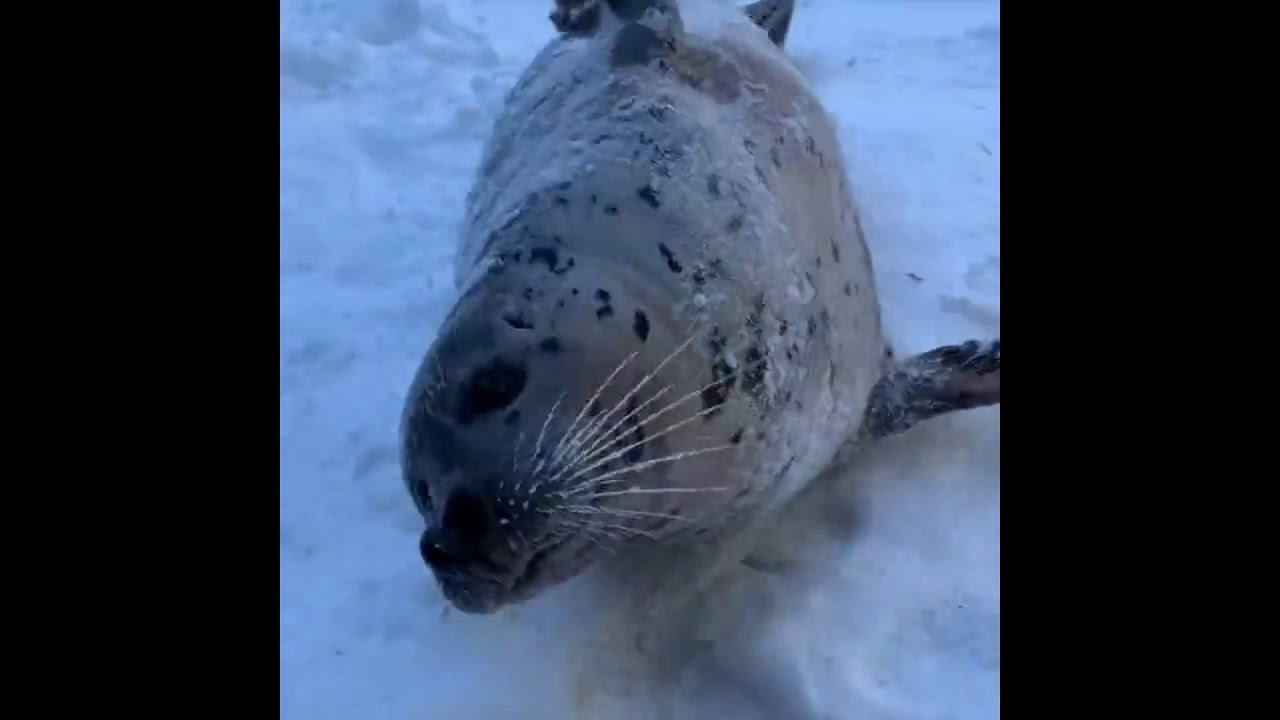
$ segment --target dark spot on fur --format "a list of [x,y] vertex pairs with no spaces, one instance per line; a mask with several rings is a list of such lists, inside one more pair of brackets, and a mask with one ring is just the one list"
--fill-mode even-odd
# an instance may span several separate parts
[[[733,371],[723,354],[728,341],[721,335],[718,327],[713,327],[708,342],[713,358],[711,369],[714,382],[701,392],[703,410],[711,411],[724,403],[727,399],[734,383]],[[708,412],[703,416],[705,420],[709,420],[716,412]]]
[[467,424],[477,418],[509,406],[523,391],[528,379],[527,369],[521,364],[514,363],[502,358],[495,358],[487,364],[476,370],[468,380],[463,390],[455,416],[461,424]]
[[726,229],[730,232],[736,232],[740,230],[743,224],[743,220],[741,216],[735,216],[727,222]]
[[665,38],[649,26],[634,22],[628,22],[617,32],[611,54],[610,61],[614,68],[622,68],[643,65],[656,58],[671,55],[676,50],[670,37]]
[[705,284],[706,278],[704,270],[700,265],[694,268],[692,275],[692,279],[695,285],[700,287]]
[[611,301],[611,295],[606,291],[602,289],[597,289],[595,296],[600,302],[607,303]]
[[813,316],[809,316],[807,320],[807,326],[808,336],[810,337],[814,336],[818,328],[818,324],[816,320]]
[[636,310],[634,315],[633,328],[636,335],[642,342],[646,342],[650,331],[650,326],[646,314],[641,310]]
[[840,248],[835,238],[831,238],[830,240],[832,257],[835,262],[839,263],[841,260]]
[[655,209],[659,208],[661,204],[657,192],[650,184],[647,184],[637,191],[637,195],[653,208]]
[[740,427],[734,433],[731,437],[730,440],[732,444],[739,444],[742,438],[745,429]]
[[551,354],[556,354],[560,352],[561,348],[561,343],[557,337],[550,337],[541,341],[539,348],[544,352]]
[[533,287],[525,287],[522,293],[522,297],[527,301],[532,301],[534,293]]
[[844,295],[852,297],[852,288],[850,283],[846,282],[843,287]]
[[746,366],[743,372],[741,383],[741,388],[749,394],[753,394],[762,387],[768,365],[762,345],[752,345],[748,350],[746,356]]
[[523,313],[507,313],[503,315],[503,319],[507,324],[513,328],[523,330],[533,329],[534,325],[523,316]]
[[779,335],[781,336],[785,336],[787,332],[789,326],[787,320],[780,320]]
[[718,175],[713,173],[708,176],[707,185],[709,193],[714,197],[721,197],[720,181],[721,181]]
[[575,262],[573,258],[569,258],[564,267],[558,268],[559,260],[559,256],[555,247],[534,247],[529,254],[529,264],[544,263],[550,271],[556,274],[562,274],[566,272],[574,266]]
[[756,143],[750,138],[745,138],[742,142],[745,149],[753,154],[754,154],[754,148],[756,147]]
[[596,316],[599,321],[613,315],[614,311],[611,305],[604,305],[596,310]]
[[719,258],[713,258],[708,263],[709,269],[713,278],[721,278],[726,277],[723,260]]
[[829,311],[825,308],[819,311],[819,319],[824,330],[829,332],[831,327],[831,319]]
[[560,206],[566,206],[569,204],[569,200],[565,197],[561,196],[557,196],[555,199],[555,203]]
[[575,287],[571,289],[571,294],[575,296],[579,294],[579,289]]
[[807,135],[806,139],[804,144],[806,152],[812,155],[816,153],[816,142],[812,135]]
[[618,209],[617,205],[609,204],[604,207],[605,214],[614,216],[618,215]]
[[602,407],[599,400],[595,399],[589,409],[589,416],[594,417],[599,415],[602,410]]
[[822,263],[822,259],[819,255],[815,259],[816,268],[817,267],[821,267]]
[[504,425],[511,426],[517,424],[520,418],[520,410],[513,410],[504,417]]
[[[732,386],[732,379],[727,380],[723,379],[731,373],[731,369],[723,359],[719,359],[712,365],[713,377],[719,382],[714,382],[701,392],[703,409],[709,411],[722,405],[727,399]],[[710,411],[704,416],[704,420],[709,420],[715,413]]]
[[726,339],[721,336],[718,326],[713,326],[711,332],[711,336],[708,341],[709,346],[713,354],[717,355],[723,351],[727,343]]
[[782,168],[782,164],[779,147],[775,145],[770,148],[770,154],[771,160],[775,167]]
[[682,265],[674,256],[671,250],[663,243],[659,241],[658,245],[659,251],[665,260],[670,270],[674,273],[681,273],[683,269]]
[[765,173],[761,167],[757,164],[755,167],[755,172],[758,178],[765,187],[769,189],[770,185],[768,179]]
[[590,201],[593,205],[598,203],[598,197],[595,193],[590,196]]

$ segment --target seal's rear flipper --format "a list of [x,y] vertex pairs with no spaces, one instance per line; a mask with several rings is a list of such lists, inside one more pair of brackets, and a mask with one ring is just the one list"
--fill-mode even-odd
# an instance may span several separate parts
[[672,32],[667,26],[674,24],[678,29],[680,21],[677,0],[555,0],[555,8],[549,16],[558,32],[570,35],[585,36],[594,34],[601,25],[604,15],[610,15],[624,22],[639,22],[647,19],[650,24],[657,23],[653,30]]
[[[558,32],[581,36],[593,34],[600,25],[603,12],[609,12],[624,21],[638,21],[650,10],[655,10],[658,14],[679,18],[677,0],[555,0],[555,8],[549,16]],[[743,9],[752,22],[764,30],[777,47],[784,47],[794,12],[795,0],[757,0]]]
[[959,345],[945,346],[893,362],[884,376],[872,389],[859,439],[874,439],[898,434],[929,418],[955,411],[1000,404],[1000,340],[987,342],[969,341]]
[[794,12],[795,0],[759,0],[745,7],[745,12],[752,21],[766,32],[776,46],[784,47]]

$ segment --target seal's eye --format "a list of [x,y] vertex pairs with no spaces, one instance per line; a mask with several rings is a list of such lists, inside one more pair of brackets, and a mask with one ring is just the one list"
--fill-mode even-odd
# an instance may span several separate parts
[[527,381],[527,369],[521,364],[512,363],[500,358],[495,358],[472,375],[465,387],[457,416],[459,421],[465,424],[481,416],[503,409],[512,403],[522,393]]

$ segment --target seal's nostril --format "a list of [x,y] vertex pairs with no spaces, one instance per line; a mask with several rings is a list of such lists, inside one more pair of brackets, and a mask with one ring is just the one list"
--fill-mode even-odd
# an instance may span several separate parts
[[459,490],[451,494],[444,509],[442,526],[444,533],[458,544],[465,551],[477,551],[489,529],[489,512],[483,500],[474,494],[464,490]]
[[420,553],[424,561],[431,569],[443,572],[449,572],[458,568],[461,564],[460,559],[456,556],[450,553],[439,543],[439,539],[433,529],[429,528],[421,536],[419,545]]
[[492,566],[492,562],[486,555],[485,543],[493,526],[491,513],[484,499],[467,490],[456,490],[449,497],[445,505],[441,522],[426,529],[420,538],[419,549],[424,562],[432,569],[444,573],[472,572],[482,571]]

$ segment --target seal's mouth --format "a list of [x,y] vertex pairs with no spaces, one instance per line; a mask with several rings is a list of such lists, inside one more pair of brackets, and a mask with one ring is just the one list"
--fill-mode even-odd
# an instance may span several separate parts
[[503,581],[471,573],[437,573],[437,579],[446,598],[461,611],[474,614],[490,614],[506,606],[528,599],[547,583],[546,566],[551,559],[571,542],[572,537],[564,537],[534,552],[519,573]]
[[540,549],[532,555],[521,572],[512,584],[509,590],[512,596],[521,599],[525,598],[533,590],[540,586],[545,579],[546,574],[544,568],[553,555],[557,554],[569,544],[572,539],[571,537],[563,537]]

